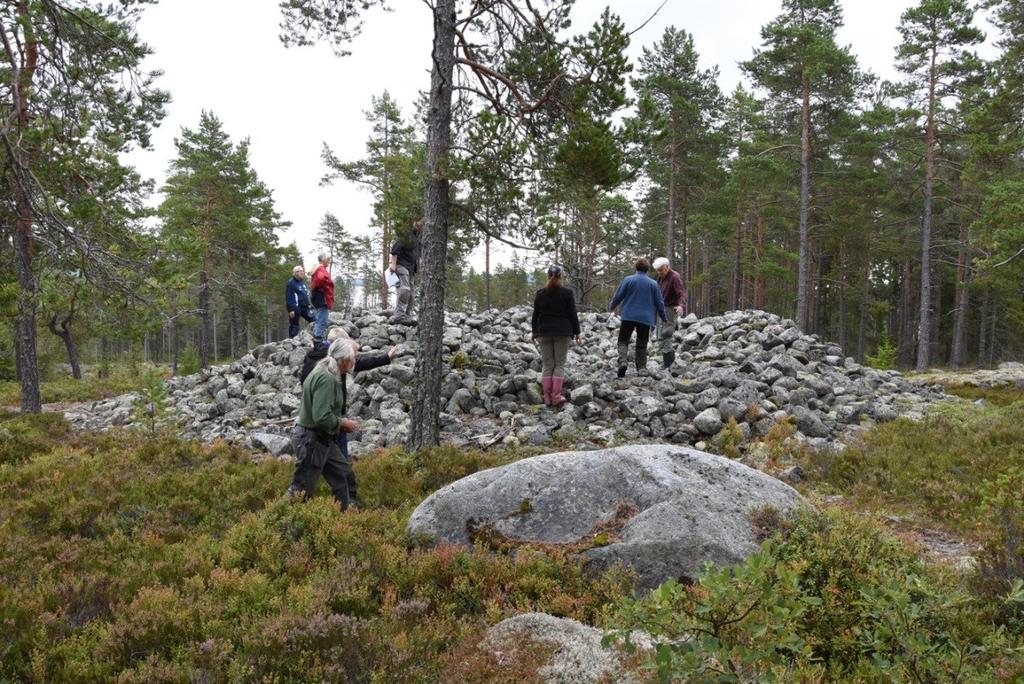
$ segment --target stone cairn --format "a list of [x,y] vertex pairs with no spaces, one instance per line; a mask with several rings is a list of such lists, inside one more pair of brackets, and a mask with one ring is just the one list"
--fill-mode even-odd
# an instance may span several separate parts
[[[583,344],[571,346],[566,367],[569,402],[558,408],[543,407],[539,383],[542,357],[530,340],[530,307],[472,314],[447,313],[444,335],[445,371],[441,391],[446,407],[440,418],[445,441],[461,446],[512,443],[542,445],[555,440],[579,445],[606,446],[634,442],[668,442],[715,449],[717,435],[726,427],[742,449],[783,421],[796,427],[790,437],[816,448],[843,448],[838,439],[846,433],[900,416],[921,417],[926,404],[945,398],[940,387],[909,381],[895,371],[882,371],[858,364],[835,345],[801,332],[792,320],[757,310],[735,311],[703,319],[691,315],[682,320],[674,338],[678,358],[672,369],[661,369],[656,343],[652,341],[650,371],[637,376],[631,363],[627,378],[615,378],[617,315],[605,313],[581,314]],[[237,361],[167,381],[173,418],[182,435],[204,441],[225,440],[281,456],[290,452],[288,433],[298,412],[300,387],[296,376],[312,340],[306,331],[296,338],[258,346]],[[354,375],[349,382],[349,415],[362,423],[351,445],[355,455],[403,442],[408,434],[417,328],[389,325],[383,312],[354,311],[345,315],[332,313],[332,323],[343,325],[367,353],[402,344],[403,352],[391,365]],[[99,430],[132,424],[136,393],[79,406],[66,416],[79,429]]]

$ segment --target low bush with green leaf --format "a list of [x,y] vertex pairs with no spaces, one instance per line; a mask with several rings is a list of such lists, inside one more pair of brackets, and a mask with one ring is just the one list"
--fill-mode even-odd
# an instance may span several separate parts
[[291,475],[290,467],[273,460],[253,464],[246,451],[226,446],[205,447],[168,437],[118,431],[62,445],[58,439],[16,463],[0,464],[0,681],[437,681],[451,651],[486,625],[522,611],[539,610],[592,622],[627,590],[628,579],[620,573],[591,578],[569,554],[527,548],[506,556],[478,548],[410,549],[404,525],[412,508],[433,489],[480,468],[508,461],[518,454],[437,449],[412,457],[397,451],[382,452],[355,464],[367,508],[341,513],[327,492],[303,504],[290,504],[283,494]]
[[850,513],[802,514],[746,562],[732,569],[709,568],[693,587],[669,581],[644,599],[628,599],[607,621],[620,627],[608,638],[630,641],[629,630],[645,630],[659,642],[648,664],[661,681],[724,682],[787,681],[1013,681],[1024,674],[1024,650],[1019,638],[998,627],[990,605],[966,592],[954,578],[924,564],[883,529]]
[[[43,403],[85,402],[111,398],[135,390],[139,384],[139,379],[126,370],[110,372],[106,377],[100,377],[97,372],[86,371],[81,379],[64,376],[51,380],[40,382],[40,392]],[[9,406],[16,406],[21,403],[20,384],[15,382],[1,382],[0,387],[0,405]]]
[[1010,469],[1024,467],[1024,404],[1023,400],[1004,405],[951,402],[932,412],[919,422],[902,419],[875,427],[858,443],[838,453],[820,453],[807,456],[805,470],[812,479],[865,505],[876,502],[885,507],[914,515],[931,524],[939,524],[960,532],[972,532],[976,529],[984,485]]

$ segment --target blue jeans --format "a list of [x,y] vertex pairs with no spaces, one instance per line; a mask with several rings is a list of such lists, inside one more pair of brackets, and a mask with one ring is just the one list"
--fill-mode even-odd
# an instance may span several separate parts
[[316,309],[315,314],[314,336],[322,339],[324,337],[328,323],[328,319],[330,311],[325,307],[323,307]]

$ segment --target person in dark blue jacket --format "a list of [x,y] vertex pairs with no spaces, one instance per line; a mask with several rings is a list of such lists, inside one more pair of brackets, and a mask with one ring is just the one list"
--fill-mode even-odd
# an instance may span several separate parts
[[661,292],[656,282],[648,276],[649,264],[645,258],[639,258],[635,264],[636,273],[623,279],[616,291],[609,305],[609,310],[613,310],[621,304],[621,323],[618,338],[618,364],[617,373],[619,378],[624,378],[627,366],[629,344],[635,329],[637,336],[635,362],[637,374],[646,374],[647,350],[650,332],[656,323],[656,315],[663,321],[667,321],[666,310]]
[[308,292],[305,282],[305,272],[303,266],[296,266],[293,270],[293,277],[289,279],[286,285],[286,307],[289,319],[289,337],[292,338],[299,334],[301,318],[311,323],[314,319],[311,312]]

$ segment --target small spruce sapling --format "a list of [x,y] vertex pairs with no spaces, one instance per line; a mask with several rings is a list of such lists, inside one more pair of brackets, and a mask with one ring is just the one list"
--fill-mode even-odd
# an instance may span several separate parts
[[134,409],[136,423],[144,426],[151,436],[157,433],[158,428],[162,427],[170,413],[170,409],[166,384],[161,373],[155,369],[147,368],[143,376],[143,381],[138,393]]

